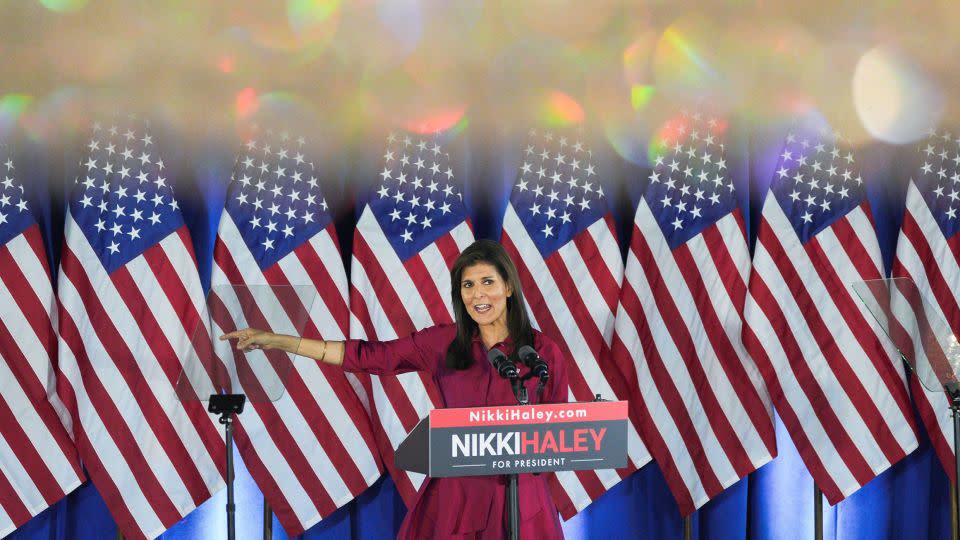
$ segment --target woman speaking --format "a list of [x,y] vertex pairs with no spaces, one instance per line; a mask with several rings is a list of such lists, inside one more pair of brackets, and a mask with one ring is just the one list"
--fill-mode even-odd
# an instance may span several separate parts
[[[541,403],[567,403],[567,379],[564,362],[558,346],[550,339],[531,327],[516,268],[500,244],[489,240],[479,240],[463,251],[451,268],[451,286],[455,323],[427,328],[406,337],[386,342],[352,340],[342,341],[321,341],[281,335],[249,328],[226,334],[220,339],[237,339],[237,349],[277,349],[341,366],[347,371],[381,375],[390,375],[413,371],[429,371],[440,392],[444,408],[513,405],[518,401],[509,382],[501,377],[487,359],[487,352],[494,348],[501,350],[516,364],[521,377],[530,371],[518,358],[517,351],[524,346],[532,346],[549,365],[549,384],[539,397]],[[401,526],[398,538],[504,538],[507,530],[506,484],[502,476],[428,479],[421,487],[414,505]],[[562,538],[562,532],[557,512],[549,491],[546,475],[520,474],[519,478],[520,538]],[[537,382],[531,377],[525,381],[529,395],[536,396]]]

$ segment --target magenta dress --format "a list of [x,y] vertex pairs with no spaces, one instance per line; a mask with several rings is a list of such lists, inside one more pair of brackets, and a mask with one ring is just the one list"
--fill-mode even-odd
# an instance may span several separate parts
[[[466,370],[453,370],[445,366],[446,351],[456,334],[456,325],[441,325],[425,329],[410,336],[387,342],[369,342],[350,340],[346,341],[343,368],[348,371],[379,375],[418,371],[430,372],[440,392],[444,408],[483,406],[514,405],[516,401],[509,383],[494,371],[486,356],[487,350],[478,336],[474,338],[472,350],[474,364]],[[506,487],[503,476],[428,479],[421,486],[414,504],[401,527],[398,538],[438,538],[503,539],[508,525],[505,509]],[[519,478],[520,534],[522,539],[563,538],[557,511],[548,486],[549,475],[520,474]],[[549,366],[551,377],[543,393],[542,403],[567,403],[567,378],[564,361],[558,346],[546,336],[535,331],[533,346]],[[526,382],[531,402],[536,402],[537,379],[533,378]],[[510,339],[495,346],[509,355],[514,350]],[[522,375],[529,371],[524,365],[517,365]]]

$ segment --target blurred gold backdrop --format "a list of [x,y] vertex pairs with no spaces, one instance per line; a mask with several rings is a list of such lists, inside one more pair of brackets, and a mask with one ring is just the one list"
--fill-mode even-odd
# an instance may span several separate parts
[[960,14],[960,2],[951,0],[848,2],[781,2],[737,0],[692,2],[593,0],[219,0],[194,2],[182,0],[7,0],[0,3],[0,130],[19,127],[33,138],[52,138],[84,128],[92,115],[120,105],[159,115],[189,136],[233,135],[239,124],[269,109],[293,109],[300,120],[345,134],[396,127],[432,131],[466,123],[493,128],[506,124],[562,125],[583,121],[600,126],[620,153],[633,154],[634,140],[647,138],[674,105],[707,100],[714,108],[755,123],[776,122],[813,110],[858,143],[874,139],[895,143],[914,142],[934,124],[957,122],[958,113],[951,103],[960,75],[954,67],[960,36],[954,29]]

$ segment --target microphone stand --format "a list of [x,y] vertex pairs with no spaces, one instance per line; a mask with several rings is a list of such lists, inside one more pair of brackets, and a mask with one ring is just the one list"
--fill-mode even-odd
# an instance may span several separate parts
[[[540,384],[537,391],[537,398],[539,403],[542,391],[547,376],[544,370],[538,375],[532,367],[530,372],[521,378],[512,364],[508,365],[504,363],[509,361],[505,354],[496,348],[488,352],[488,358],[496,371],[504,378],[509,379],[518,406],[524,406],[529,404],[529,395],[524,383],[535,375],[540,377]],[[509,524],[509,539],[514,540],[519,540],[519,500],[518,477],[517,473],[506,474],[507,485],[506,500],[506,508]],[[522,354],[524,348],[520,348]]]
[[[519,540],[519,504],[518,473],[507,474],[507,508],[510,528],[508,537],[512,540]],[[527,390],[523,383],[524,379],[520,379],[517,377],[511,377],[510,380],[513,391],[518,402],[517,406],[529,405],[529,398]]]

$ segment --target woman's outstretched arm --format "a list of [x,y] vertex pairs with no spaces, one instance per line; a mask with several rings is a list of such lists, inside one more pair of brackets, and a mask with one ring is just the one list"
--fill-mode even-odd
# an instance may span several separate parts
[[246,328],[220,336],[219,340],[237,340],[236,348],[245,352],[254,349],[275,349],[298,355],[315,359],[331,365],[342,365],[344,356],[344,341],[324,341],[277,334],[253,328]]
[[384,342],[355,340],[341,341],[323,341],[276,334],[258,329],[248,328],[222,335],[221,340],[237,339],[236,349],[246,351],[257,348],[280,350],[317,360],[329,364],[340,366],[347,371],[382,375],[397,374],[412,371],[426,371],[433,372],[442,365],[447,348],[455,333],[454,325],[443,325],[426,329],[408,336]]

